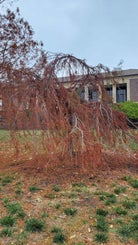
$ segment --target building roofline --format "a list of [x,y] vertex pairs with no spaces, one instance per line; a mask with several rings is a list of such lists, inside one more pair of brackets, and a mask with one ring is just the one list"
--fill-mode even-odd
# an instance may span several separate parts
[[[138,69],[125,69],[127,70],[122,70],[116,71],[114,71],[118,73],[114,76],[118,77],[127,76],[131,76],[138,75]],[[112,71],[113,73],[115,72],[113,71]]]
[[[137,76],[138,76],[138,69],[134,69],[118,70],[117,69],[112,71],[108,74],[109,73],[100,73],[103,74],[103,79],[109,79],[115,77],[113,78],[122,77]],[[70,81],[71,80],[69,76],[64,76],[66,77],[60,77],[58,78],[59,82],[66,83]],[[79,82],[79,80],[83,78],[83,75],[74,75],[73,77],[73,81],[75,82]],[[97,74],[93,74],[94,77]]]

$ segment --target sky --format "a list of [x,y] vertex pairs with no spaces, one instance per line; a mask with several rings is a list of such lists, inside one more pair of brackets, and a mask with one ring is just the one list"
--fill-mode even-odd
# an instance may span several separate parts
[[116,68],[120,62],[123,60],[122,69],[137,68],[138,70],[138,0],[26,0],[20,0],[14,3],[14,7],[19,6],[22,17],[27,20],[32,27],[35,33],[35,39],[38,41],[43,41],[45,50],[50,52],[71,54],[81,59],[85,59],[88,64],[94,67],[100,63],[112,69]]

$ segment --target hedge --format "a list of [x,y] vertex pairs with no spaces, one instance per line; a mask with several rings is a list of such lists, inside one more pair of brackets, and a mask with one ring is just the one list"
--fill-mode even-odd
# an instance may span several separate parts
[[136,120],[137,122],[138,118],[138,104],[137,102],[127,101],[126,102],[122,102],[116,105],[115,104],[115,108],[121,111],[126,113],[126,114],[129,119]]

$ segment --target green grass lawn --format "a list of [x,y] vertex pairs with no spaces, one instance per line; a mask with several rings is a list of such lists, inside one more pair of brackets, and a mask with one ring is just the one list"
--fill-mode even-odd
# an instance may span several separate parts
[[0,129],[0,142],[2,142],[6,141],[10,139],[10,132],[11,131],[7,130]]

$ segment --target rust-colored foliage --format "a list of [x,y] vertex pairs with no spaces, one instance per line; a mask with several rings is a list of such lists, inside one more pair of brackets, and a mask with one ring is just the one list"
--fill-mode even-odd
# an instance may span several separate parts
[[[119,147],[121,149],[122,143],[127,143],[127,121],[124,114],[113,109],[112,102],[104,88],[103,79],[112,77],[112,73],[107,68],[102,65],[94,67],[89,66],[86,62],[71,55],[59,54],[57,55],[45,54],[39,44],[33,40],[33,33],[31,27],[19,15],[19,10],[14,13],[8,10],[6,15],[1,16],[1,41],[2,45],[0,49],[1,75],[1,82],[0,84],[6,121],[5,125],[11,132],[11,138],[15,148],[17,156],[23,153],[33,155],[38,162],[42,161],[45,168],[52,164],[60,164],[63,160],[67,160],[70,164],[81,165],[83,169],[95,168],[101,165],[104,160],[105,145],[111,149]],[[83,88],[88,85],[99,94],[99,101],[95,102],[87,102],[79,97],[77,93],[78,86]],[[63,80],[58,76],[67,76],[70,86],[68,89],[63,86]]]
[[[1,69],[0,76],[1,82],[10,82],[18,84],[22,80],[24,75],[26,77],[26,73],[30,74],[30,72],[34,67],[34,72],[37,67],[37,76],[38,74],[38,63],[42,62],[46,62],[44,53],[42,49],[43,44],[37,42],[33,40],[33,31],[29,24],[20,17],[20,13],[18,7],[15,13],[10,10],[7,10],[6,14],[0,15],[0,63]],[[34,74],[35,76],[35,71]]]

